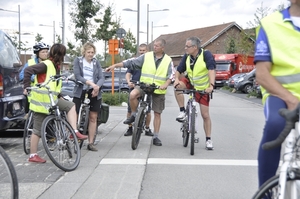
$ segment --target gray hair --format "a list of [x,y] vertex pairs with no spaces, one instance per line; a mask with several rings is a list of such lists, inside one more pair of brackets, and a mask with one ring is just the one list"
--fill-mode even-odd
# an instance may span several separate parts
[[155,42],[160,42],[160,43],[163,48],[166,44],[166,41],[163,39],[156,39]]
[[196,46],[199,50],[201,47],[201,40],[197,37],[190,37],[185,40],[187,41],[191,41],[191,45]]

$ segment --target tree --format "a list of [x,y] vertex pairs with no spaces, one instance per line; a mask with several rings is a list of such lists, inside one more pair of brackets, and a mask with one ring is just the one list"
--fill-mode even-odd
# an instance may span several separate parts
[[75,30],[74,35],[76,40],[81,42],[82,45],[88,41],[92,41],[93,43],[94,39],[92,37],[93,27],[91,23],[91,20],[97,15],[98,15],[102,5],[99,0],[72,0],[70,4],[70,10],[71,21],[75,28]]
[[258,8],[257,8],[255,13],[254,16],[255,17],[253,21],[251,21],[247,22],[248,26],[251,28],[255,28],[260,25],[260,20],[265,17],[269,14],[270,8],[268,7],[263,7],[263,2],[261,2],[261,6]]
[[56,42],[54,43],[62,43],[62,39],[61,39],[60,35],[56,34],[56,41],[55,39]]
[[35,39],[36,43],[37,43],[43,40],[44,39],[41,34],[37,33],[37,36],[36,34]]
[[97,40],[103,40],[104,42],[104,58],[108,57],[107,56],[107,46],[109,39],[112,39],[116,34],[116,32],[120,26],[118,20],[114,21],[112,19],[113,14],[112,13],[112,6],[108,6],[105,10],[103,18],[104,19],[96,18],[93,20],[100,26],[96,29],[96,33],[92,36],[95,38],[97,38]]
[[136,38],[135,38],[130,30],[131,29],[129,29],[125,37],[124,38],[124,49],[126,53],[128,53],[133,54],[137,52],[136,43]]

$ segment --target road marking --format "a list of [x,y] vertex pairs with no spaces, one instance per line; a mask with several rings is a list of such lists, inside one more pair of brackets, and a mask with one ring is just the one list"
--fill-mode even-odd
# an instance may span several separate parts
[[127,159],[109,158],[105,158],[98,164],[117,164],[124,165],[122,164],[139,165],[153,164],[170,165],[206,165],[227,166],[257,166],[257,160],[240,160],[220,159],[182,159],[162,158],[150,158],[146,160],[147,159]]

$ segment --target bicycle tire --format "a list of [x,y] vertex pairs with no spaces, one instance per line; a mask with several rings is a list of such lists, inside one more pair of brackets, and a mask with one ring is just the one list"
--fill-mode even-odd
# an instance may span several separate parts
[[192,109],[191,115],[190,128],[191,140],[190,140],[191,142],[190,155],[194,155],[194,151],[195,137],[195,126],[196,110],[194,106]]
[[[89,117],[89,107],[84,107],[84,109],[82,109],[79,120],[80,122],[80,128],[79,126],[80,131],[83,135],[87,135],[88,133]],[[83,145],[84,141],[85,140],[80,140],[80,145],[79,143],[80,149],[81,149]]]
[[1,176],[0,183],[1,181],[0,192],[0,198],[7,198],[18,199],[19,197],[19,191],[18,180],[16,172],[14,166],[11,161],[9,157],[3,148],[0,145],[0,166]]
[[44,120],[42,126],[41,136],[44,148],[48,156],[55,165],[59,168],[64,171],[72,171],[76,169],[80,163],[80,159],[81,153],[77,138],[75,133],[73,129],[67,121],[63,120],[58,121],[55,115],[48,115]]
[[27,156],[30,152],[30,145],[31,137],[33,126],[33,112],[30,110],[29,110],[26,121],[24,126],[23,141],[23,149],[26,155],[27,153]]
[[189,125],[189,109],[187,105],[186,112],[186,116],[185,120],[182,124],[182,129],[181,127],[183,142],[183,146],[186,147],[188,146],[189,137],[189,133],[188,129]]
[[138,146],[142,132],[143,132],[143,126],[145,119],[145,114],[146,116],[145,109],[147,107],[141,106],[138,110],[137,116],[136,116],[134,124],[134,128],[133,130],[131,146],[134,151]]
[[[253,199],[260,199],[277,198],[276,195],[279,188],[278,186],[279,180],[279,174],[275,176],[274,176],[264,183],[255,194],[252,198]],[[296,175],[294,179],[291,179],[291,178],[287,176],[287,183],[291,182],[292,181],[300,180],[300,176]],[[289,192],[286,188],[286,194],[290,193]],[[284,198],[290,198],[290,197],[286,195]]]

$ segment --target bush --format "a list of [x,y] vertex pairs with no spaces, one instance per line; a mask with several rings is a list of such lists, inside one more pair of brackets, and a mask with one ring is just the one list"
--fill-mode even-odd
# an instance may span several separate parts
[[248,98],[252,96],[257,98],[258,97],[259,97],[258,93],[254,91],[251,91],[250,94],[249,92],[247,96]]
[[111,92],[105,92],[103,93],[102,94],[102,102],[103,102],[109,105],[113,105],[117,106],[121,105],[122,102],[126,102],[127,104],[128,100],[128,94],[123,93],[115,92],[113,96]]

